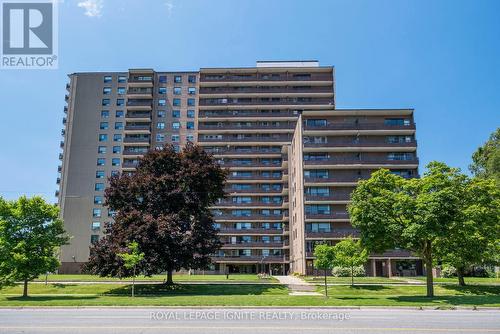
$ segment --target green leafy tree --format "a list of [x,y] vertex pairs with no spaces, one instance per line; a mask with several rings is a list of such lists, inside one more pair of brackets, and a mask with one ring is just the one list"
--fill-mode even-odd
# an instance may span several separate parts
[[327,278],[327,272],[332,270],[334,266],[335,262],[335,258],[334,247],[326,244],[317,244],[314,249],[314,258],[315,256],[314,264],[316,268],[324,271],[325,296],[328,297]]
[[55,271],[60,265],[57,256],[58,248],[68,242],[69,238],[65,233],[62,222],[58,217],[59,210],[56,206],[45,202],[41,197],[26,198],[21,196],[17,201],[8,202],[0,198],[0,287],[12,285],[19,281],[24,282],[23,296],[28,297],[28,282],[45,273]]
[[353,226],[359,229],[363,245],[371,252],[383,252],[389,249],[400,248],[409,250],[422,257],[426,270],[427,297],[434,296],[432,269],[434,258],[434,248],[438,240],[449,236],[450,226],[460,213],[464,188],[463,184],[466,177],[457,169],[448,167],[445,163],[432,162],[427,165],[427,170],[421,179],[406,179],[390,173],[390,171],[382,169],[373,173],[370,179],[361,181],[352,195],[352,201],[349,206],[349,212]]
[[119,253],[118,256],[124,261],[124,266],[128,269],[132,269],[133,273],[132,274],[132,297],[136,296],[135,295],[135,288],[136,268],[139,263],[144,260],[145,253],[139,251],[139,246],[137,242],[131,242],[128,246],[129,252]]
[[464,272],[474,265],[498,264],[498,254],[500,254],[500,191],[494,180],[476,178],[465,182],[465,191],[462,198],[461,211],[451,222],[448,235],[439,239],[436,247],[437,255],[443,264],[447,264],[455,268],[460,286],[465,286]]
[[476,176],[482,178],[491,178],[495,179],[497,186],[500,186],[500,127],[495,132],[491,134],[487,142],[476,150],[472,157],[473,162],[469,167],[470,171]]
[[368,259],[368,252],[361,244],[360,240],[356,241],[350,237],[341,241],[334,246],[334,265],[336,266],[350,268],[351,278],[351,286],[355,285],[354,284],[354,268],[364,264]]

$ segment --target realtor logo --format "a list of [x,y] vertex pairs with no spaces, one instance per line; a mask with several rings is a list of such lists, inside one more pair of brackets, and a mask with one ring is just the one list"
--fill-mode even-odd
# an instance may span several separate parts
[[5,69],[9,68],[24,69],[57,68],[57,0],[32,0],[28,2],[12,0],[5,0],[1,2],[2,34],[2,56],[1,67]]

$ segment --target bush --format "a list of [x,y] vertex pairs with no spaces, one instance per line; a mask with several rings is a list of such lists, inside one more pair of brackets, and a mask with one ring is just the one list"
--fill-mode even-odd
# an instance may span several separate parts
[[[493,273],[486,268],[484,267],[472,267],[470,268],[465,270],[464,273],[464,277],[494,277],[494,273]],[[446,265],[442,267],[441,276],[445,278],[453,278],[457,277],[456,268]]]
[[445,278],[452,278],[457,276],[455,267],[450,266],[443,266],[442,270],[441,271],[441,276]]
[[[351,275],[351,268],[349,267],[334,267],[332,271],[332,275],[336,277],[350,277]],[[354,277],[361,277],[365,276],[365,270],[363,266],[357,266],[359,267],[354,267],[353,273]]]

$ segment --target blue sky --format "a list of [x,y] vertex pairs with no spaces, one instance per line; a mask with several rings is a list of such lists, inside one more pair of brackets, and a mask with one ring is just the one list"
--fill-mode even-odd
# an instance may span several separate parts
[[67,73],[82,71],[126,70],[130,68],[145,67],[163,70],[196,70],[200,67],[235,66],[253,66],[256,60],[318,59],[323,65],[335,65],[336,71],[337,107],[414,108],[417,125],[418,152],[422,166],[432,160],[439,160],[466,170],[472,153],[500,123],[500,1],[459,1],[421,0],[365,1],[219,0],[143,0],[65,0],[59,4],[59,70],[0,70],[0,131],[3,141],[0,157],[0,196],[14,198],[22,194],[40,194],[52,201],[57,173],[60,134]]

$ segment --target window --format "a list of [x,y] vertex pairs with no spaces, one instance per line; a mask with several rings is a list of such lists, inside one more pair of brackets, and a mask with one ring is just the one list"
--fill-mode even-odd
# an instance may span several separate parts
[[196,99],[190,98],[188,99],[187,100],[187,105],[190,106],[195,106],[195,100]]
[[124,106],[124,99],[117,99],[116,101],[116,105],[119,106]]
[[181,83],[182,81],[182,76],[174,76],[174,82],[177,83]]
[[102,110],[101,113],[101,117],[104,118],[108,118],[109,116],[109,111],[107,110]]
[[306,190],[306,194],[308,195],[320,197],[325,197],[329,196],[329,188],[327,187],[307,187]]
[[196,93],[196,88],[194,87],[189,87],[188,90],[188,94],[191,95],[195,95]]
[[188,82],[191,83],[196,83],[196,76],[194,75],[189,75],[188,78]]
[[158,122],[157,125],[157,129],[165,129],[165,123],[163,122]]
[[305,205],[305,210],[306,214],[319,215],[326,215],[330,214],[330,207],[329,205],[319,204],[313,204],[309,205]]
[[109,106],[110,104],[110,99],[102,99],[102,106]]
[[174,98],[173,101],[173,106],[181,106],[181,99],[177,98]]
[[111,176],[118,176],[119,175],[119,171],[118,170],[114,170],[112,171],[111,172]]
[[413,153],[395,152],[397,153],[388,153],[388,160],[413,160]]
[[96,178],[104,178],[105,176],[105,171],[96,171]]
[[156,142],[164,142],[165,140],[165,135],[163,134],[156,134]]
[[172,117],[175,118],[179,118],[180,116],[180,110],[172,110]]
[[194,118],[195,116],[195,110],[187,110],[187,118]]
[[126,92],[125,87],[118,87],[117,89],[117,93],[120,95],[124,95]]
[[112,89],[109,87],[104,87],[103,90],[103,94],[106,95],[111,93]]
[[123,128],[123,122],[115,122],[115,127],[113,127],[117,130],[122,130]]
[[98,146],[98,154],[105,154],[106,152],[106,146]]
[[112,166],[120,166],[120,158],[112,158]]
[[166,112],[163,110],[161,111],[157,111],[157,117],[162,118],[166,116]]
[[92,230],[99,230],[101,226],[101,223],[97,221],[93,221],[95,222],[92,222],[91,227]]
[[117,118],[121,118],[124,117],[124,111],[122,110],[117,110],[115,113],[115,117]]
[[307,126],[316,127],[326,126],[327,124],[327,123],[326,119],[308,119],[305,121],[305,125]]
[[181,87],[174,87],[173,90],[173,94],[176,95],[181,95],[182,92]]
[[92,244],[96,244],[99,240],[99,235],[91,235],[90,242]]
[[106,161],[106,159],[104,158],[97,158],[97,166],[104,166]]
[[180,152],[180,147],[178,145],[174,145],[173,147],[175,152],[178,153]]
[[186,140],[192,142],[194,142],[194,135],[190,134],[189,133],[186,137]]
[[99,142],[102,142],[107,141],[108,137],[108,135],[106,134],[99,134]]
[[190,121],[186,122],[186,128],[190,130],[193,130],[194,128],[194,122]]
[[180,129],[180,122],[173,122],[172,125],[172,129],[176,130]]
[[112,152],[114,153],[112,154],[120,154],[121,152],[121,146],[113,146]]
[[166,104],[166,99],[159,99],[158,102],[158,106],[165,106]]
[[159,83],[166,83],[167,81],[167,76],[163,75],[160,75],[159,78]]
[[410,125],[410,121],[409,119],[399,118],[388,118],[384,120],[384,125],[393,126],[408,126]]
[[158,92],[158,94],[166,94],[167,92],[167,88],[165,87],[159,87]]
[[103,204],[103,197],[101,196],[94,196],[94,204],[99,204],[97,205]]
[[118,82],[121,83],[125,83],[127,81],[127,77],[125,76],[118,76]]
[[122,135],[120,134],[114,134],[113,137],[113,141],[116,142],[121,142],[122,140]]
[[178,142],[180,141],[180,137],[179,135],[175,135],[175,134],[171,136],[171,141],[174,142]]
[[329,176],[329,171],[327,170],[308,170],[304,171],[304,176],[307,178],[328,178]]
[[104,76],[103,81],[105,82],[103,83],[108,83],[112,82],[112,76]]
[[104,190],[104,183],[95,183],[95,191],[100,191]]
[[100,122],[100,129],[103,130],[107,130],[109,126],[108,122]]

